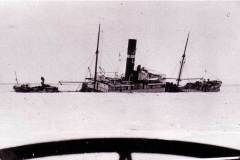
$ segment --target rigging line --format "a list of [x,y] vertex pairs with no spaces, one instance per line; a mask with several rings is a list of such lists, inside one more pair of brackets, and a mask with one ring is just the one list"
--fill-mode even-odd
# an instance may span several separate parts
[[[85,72],[84,76],[85,74],[85,78],[89,77],[90,75],[94,75],[94,73],[92,73],[93,69],[92,71],[94,61],[95,59],[95,55],[91,54],[90,58],[88,59],[90,59],[90,63],[89,64],[87,68],[86,66],[87,70],[86,68]],[[91,73],[88,72],[91,71]],[[89,76],[87,75],[90,74]]]
[[94,58],[92,57],[94,57],[91,53],[89,57],[88,55],[88,58],[85,63],[88,63],[88,65],[92,63]]
[[[120,51],[118,53],[118,63],[119,67],[118,65],[118,70],[124,70],[125,69],[125,65],[127,56],[126,57],[127,53],[126,55],[126,49],[124,48],[125,49],[120,49]],[[119,55],[120,53],[120,57],[119,59]]]
[[121,52],[117,51],[119,52],[115,52],[116,54],[116,65],[114,66],[115,76],[114,74],[115,77],[118,76],[119,72],[120,72],[120,68],[122,61],[122,56]]
[[101,66],[102,66],[103,52],[103,40],[104,34],[103,36],[104,33],[102,29],[101,30],[100,32],[101,34],[100,38],[101,44],[99,56],[98,63],[98,67]]
[[[112,60],[110,62],[110,59],[108,55],[106,59],[105,57],[104,63],[105,65],[104,66],[108,68],[111,68],[111,69],[115,68],[115,64],[114,66],[112,62],[111,64]],[[100,67],[105,68],[103,66]],[[106,69],[108,70],[110,69]],[[105,54],[106,56],[106,53]],[[109,55],[110,55],[110,54],[109,53]]]
[[62,77],[63,79],[68,78],[77,73],[76,72],[75,70],[70,70],[72,71],[68,71],[65,75],[64,73],[64,76]]
[[[192,60],[188,62],[192,62],[190,63],[193,64],[197,67],[198,67],[202,70],[203,68],[205,70],[206,67],[204,67],[205,65],[204,66],[202,62],[201,64],[201,59],[200,59],[198,54],[195,53],[195,49],[194,45],[190,45],[192,46],[188,49],[193,51],[191,51],[191,56],[188,58]],[[186,68],[188,67],[187,65]]]
[[107,61],[108,66],[111,68],[111,71],[116,70],[116,67],[117,66],[112,63],[114,63],[115,61],[115,64],[117,63],[116,62],[116,61],[118,58],[115,59],[115,54],[113,55],[114,59],[113,61],[109,55],[108,60],[110,61]]
[[125,48],[121,50],[120,51],[121,55],[121,59],[120,64],[121,65],[125,67],[126,63],[127,56],[126,52],[127,54],[127,49]]
[[[100,65],[103,69],[104,67],[105,66],[105,67],[110,68],[116,70],[116,66],[117,62],[116,60],[116,64],[115,62],[114,64],[115,60],[114,61],[111,59],[111,55],[113,54],[109,53],[104,52],[103,54],[103,50],[104,50],[102,46],[101,51],[102,54],[100,55],[101,57],[100,64],[102,65]],[[104,36],[101,36],[102,45],[103,47],[104,37]],[[103,67],[102,62],[104,58],[104,64],[105,64],[107,65],[104,65]],[[102,32],[104,33],[103,30]],[[115,59],[117,60],[119,59]]]
[[[85,77],[87,77],[88,74],[89,72],[89,68],[91,69],[91,68],[93,68],[93,63],[94,63],[95,58],[94,55],[91,54],[90,58],[89,59],[90,59],[90,62],[86,70],[85,70]],[[93,75],[93,73],[91,73]],[[90,58],[91,58],[91,59]]]
[[[106,52],[105,53],[103,47],[101,47],[101,51],[99,60],[99,64],[98,67],[102,67],[100,68],[105,69],[103,68],[107,66],[105,65],[101,65],[103,64],[102,62],[104,59],[104,64],[108,64],[107,65],[108,66],[111,68],[114,68],[114,65],[107,60],[108,58],[110,56],[105,56],[108,55]],[[103,34],[100,38],[101,40],[101,44],[102,42],[101,46],[103,46],[104,38]],[[104,33],[102,30],[101,33]],[[106,57],[107,57],[107,58],[103,58]]]
[[216,79],[220,79],[218,77],[213,74],[214,73],[207,71],[209,70],[205,70],[208,72],[205,73],[208,73]]
[[[117,74],[119,74],[119,70],[121,69],[119,69],[121,65],[122,57],[121,52],[119,52],[118,55],[118,59],[117,66],[116,70]],[[118,76],[118,75],[117,75],[117,76]]]
[[75,91],[76,91],[76,92],[81,90],[82,86],[82,85],[83,84],[79,83]]
[[13,85],[17,83],[14,82],[3,82],[5,83],[0,83],[0,85],[4,86],[5,85]]
[[[113,62],[110,58],[112,54],[110,53],[108,53],[104,52],[103,54],[103,47],[101,49],[102,53],[101,51],[102,54],[100,54],[101,57],[100,60],[101,58],[100,63],[99,67],[100,65],[103,69],[105,67],[113,69],[113,67],[114,69],[116,65],[113,64],[112,62]],[[102,61],[104,60],[104,64],[106,65],[102,65]],[[103,36],[102,38],[102,44],[103,42]],[[103,46],[103,44],[101,45]]]
[[[175,76],[176,78],[179,68],[179,63],[174,63],[174,65],[173,69],[170,70],[170,74],[168,75]],[[178,62],[178,61],[177,60],[177,62]]]
[[[66,73],[63,78],[66,79],[64,78],[68,78],[72,76],[72,75],[76,75],[76,70],[79,71],[79,68],[80,67],[75,67],[77,68],[73,68],[75,69],[68,72],[67,71],[67,75]],[[86,63],[81,63],[81,66],[86,66],[87,64],[87,62],[88,64],[90,60],[93,61],[93,57],[92,59],[93,56],[88,56],[87,60],[83,62],[85,62]],[[81,75],[80,74],[78,71],[77,75]],[[82,68],[83,67],[80,68],[81,70]],[[83,70],[82,70],[83,72],[85,71]],[[80,78],[82,78],[81,76]]]

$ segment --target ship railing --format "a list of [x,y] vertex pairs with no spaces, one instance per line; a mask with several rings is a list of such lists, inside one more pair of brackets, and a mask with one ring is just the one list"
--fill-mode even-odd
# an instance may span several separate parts
[[112,85],[115,87],[131,87],[135,85],[127,84],[119,84],[117,85]]
[[154,86],[163,85],[166,83],[151,83],[153,84],[150,83],[146,85],[150,86]]

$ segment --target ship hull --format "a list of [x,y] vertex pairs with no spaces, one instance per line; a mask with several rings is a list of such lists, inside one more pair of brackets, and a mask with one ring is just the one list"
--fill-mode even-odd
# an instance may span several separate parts
[[125,93],[140,92],[154,93],[161,92],[165,92],[165,89],[164,84],[157,83],[155,84],[144,84],[140,83],[136,84],[120,84],[116,85],[112,84],[106,84],[99,82],[97,82],[96,86],[97,86],[95,90],[94,87],[93,83],[90,83],[86,82],[85,84],[84,82],[82,89],[79,91],[84,92],[121,92]]
[[96,85],[96,89],[94,89],[94,87],[93,82],[89,82],[83,83],[82,89],[79,91],[84,92],[122,92],[126,93],[137,92],[156,93],[163,92],[219,92],[222,82],[220,81],[210,81],[206,82],[200,82],[188,83],[184,86],[178,87],[176,84],[167,82],[166,84],[158,83],[151,83],[147,84],[143,83],[127,84],[106,84],[101,82],[97,82]]
[[205,81],[197,81],[192,83],[188,83],[181,89],[186,92],[192,91],[203,92],[219,92],[220,90],[220,89],[222,82],[217,80],[210,80],[212,81],[208,80],[207,81],[203,80]]
[[16,84],[13,88],[15,92],[23,92],[21,93],[35,92],[46,93],[59,92],[58,87],[50,86],[51,85],[40,86],[30,87],[30,86],[26,84],[23,84],[19,86],[17,85]]
[[182,89],[182,92],[218,92],[221,90],[219,89],[213,89],[205,90],[191,89]]
[[170,83],[166,83],[166,92],[219,92],[222,83],[221,81],[213,80],[212,81],[208,80],[209,81],[199,81],[187,83],[187,84],[181,87],[178,87],[177,84]]

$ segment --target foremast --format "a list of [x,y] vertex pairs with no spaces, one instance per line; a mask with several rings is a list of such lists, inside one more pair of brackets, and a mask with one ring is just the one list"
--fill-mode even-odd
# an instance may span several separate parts
[[100,23],[99,25],[98,35],[97,42],[97,48],[95,54],[96,54],[95,65],[94,80],[94,91],[97,91],[97,73],[98,59],[99,49],[99,45],[100,31]]
[[185,64],[186,50],[188,43],[188,41],[190,33],[188,33],[188,35],[185,46],[183,55],[182,56],[182,60],[180,62],[180,67],[178,76],[177,81],[177,87],[179,87],[179,84],[181,80],[181,77],[183,69],[184,64]]

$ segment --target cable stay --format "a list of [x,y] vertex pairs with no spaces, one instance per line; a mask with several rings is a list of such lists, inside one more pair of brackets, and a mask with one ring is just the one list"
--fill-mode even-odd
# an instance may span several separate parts
[[208,75],[212,76],[214,79],[221,80],[212,73],[205,69],[204,72],[204,76],[202,76],[206,79],[210,77]]
[[[205,78],[201,77],[196,77],[198,78],[181,78],[181,80],[203,80]],[[177,78],[173,78],[169,77],[167,78],[163,78],[166,79],[170,79],[177,80]]]

